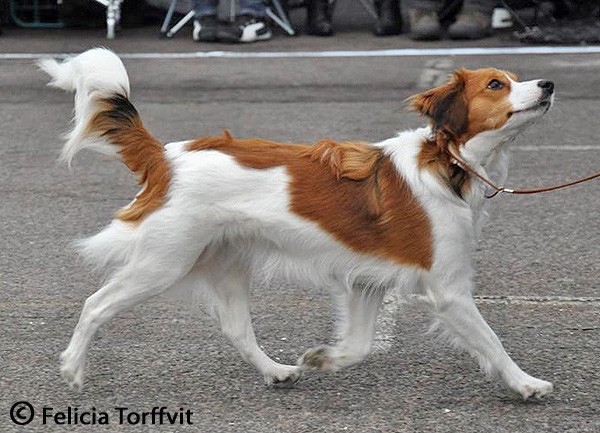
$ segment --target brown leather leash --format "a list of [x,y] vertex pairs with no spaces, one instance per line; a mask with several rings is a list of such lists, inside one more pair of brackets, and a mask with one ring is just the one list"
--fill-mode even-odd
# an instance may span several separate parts
[[595,179],[600,177],[600,172],[598,172],[589,176],[577,179],[568,183],[545,187],[529,189],[519,189],[517,190],[504,187],[500,187],[496,185],[491,181],[479,173],[463,160],[459,157],[448,147],[448,152],[451,157],[451,162],[466,171],[472,174],[494,190],[494,192],[490,194],[486,194],[485,198],[489,199],[495,197],[498,193],[517,194],[533,194],[552,191],[566,188],[585,182]]

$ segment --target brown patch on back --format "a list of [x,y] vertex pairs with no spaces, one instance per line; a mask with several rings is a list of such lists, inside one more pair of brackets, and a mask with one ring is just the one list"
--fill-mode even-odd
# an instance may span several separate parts
[[286,167],[291,179],[289,187],[290,199],[290,210],[300,216],[316,223],[339,241],[357,252],[376,256],[401,264],[406,264],[428,269],[432,266],[432,237],[430,224],[426,214],[401,176],[397,173],[391,160],[377,148],[361,143],[336,142],[329,139],[317,142],[314,146],[284,144],[258,139],[234,139],[227,131],[223,137],[207,137],[196,140],[188,145],[189,151],[218,150],[234,157],[239,164],[249,168],[264,169],[280,166]]
[[377,149],[367,145],[366,143],[356,143],[348,142],[340,143],[330,139],[325,139],[319,141],[308,149],[306,155],[313,160],[318,161],[329,167],[332,172],[338,180],[344,178],[355,180],[363,180],[369,177],[373,172],[377,163],[381,158],[381,152]]
[[118,152],[122,160],[129,169],[138,175],[138,183],[144,186],[141,192],[130,205],[120,210],[116,216],[120,220],[130,222],[138,222],[164,204],[171,177],[170,168],[165,156],[163,146],[145,129],[137,112],[128,99],[120,94],[99,101],[100,108],[91,119],[87,127],[89,133],[105,139],[119,148]]

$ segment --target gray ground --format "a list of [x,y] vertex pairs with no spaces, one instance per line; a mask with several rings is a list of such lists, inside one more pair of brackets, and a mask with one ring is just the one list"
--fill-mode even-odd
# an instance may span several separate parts
[[[399,310],[391,348],[350,369],[331,375],[306,375],[294,389],[267,389],[253,369],[242,361],[204,313],[186,308],[175,301],[155,300],[126,313],[103,328],[93,342],[86,388],[80,395],[69,390],[57,375],[57,354],[65,348],[85,298],[98,288],[101,278],[81,266],[69,244],[76,238],[96,232],[136,193],[134,180],[120,164],[87,154],[79,155],[71,172],[56,163],[61,134],[67,127],[72,108],[72,97],[44,86],[47,79],[26,60],[0,61],[0,356],[0,431],[101,431],[101,427],[43,425],[39,414],[29,426],[18,429],[8,418],[9,407],[17,400],[29,400],[39,412],[43,406],[111,412],[111,431],[294,432],[413,432],[600,432],[600,321],[598,183],[548,195],[498,198],[491,205],[492,216],[478,251],[477,293],[481,310],[517,362],[532,375],[555,382],[555,394],[541,402],[521,402],[496,383],[485,381],[473,360],[424,334],[429,323],[421,311]],[[405,111],[403,99],[415,92],[426,63],[432,58],[389,58],[234,60],[127,60],[135,102],[149,129],[165,142],[219,132],[225,126],[240,136],[260,136],[289,141],[308,141],[323,137],[376,140],[388,137],[398,130],[419,125],[420,120]],[[452,57],[455,66],[495,66],[516,71],[524,78],[546,77],[557,82],[557,104],[545,119],[516,140],[510,184],[531,185],[554,183],[599,169],[600,55],[540,56]],[[256,332],[268,353],[290,363],[309,347],[328,341],[332,327],[328,297],[317,289],[276,284],[252,288]],[[227,49],[242,50],[375,49],[414,46],[404,38],[376,39],[364,30],[349,29],[333,39],[279,37],[270,43],[246,47],[192,45],[187,33],[171,41],[155,40],[153,30],[129,30],[109,45],[121,52]],[[54,33],[9,30],[0,40],[0,52],[72,52],[105,43],[99,31]],[[141,411],[160,406],[193,411],[193,426],[119,426],[111,409],[118,405]],[[500,38],[484,41],[483,45],[506,45]],[[443,42],[435,46],[460,46]]]

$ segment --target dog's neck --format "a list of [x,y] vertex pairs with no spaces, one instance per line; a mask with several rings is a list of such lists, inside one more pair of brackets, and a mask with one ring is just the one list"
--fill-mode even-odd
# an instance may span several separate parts
[[[496,185],[504,185],[507,179],[509,162],[510,162],[510,148],[509,143],[513,141],[516,134],[506,135],[493,131],[480,134],[467,142],[461,149],[461,156],[470,164],[482,175],[493,181]],[[465,202],[469,205],[473,212],[474,232],[476,240],[480,237],[481,231],[487,220],[488,216],[485,196],[487,187],[482,182],[478,182],[464,198]]]
[[[507,144],[514,140],[516,133],[509,133],[501,131],[486,131],[478,134],[465,143],[460,149],[461,156],[469,163],[484,170],[488,173],[497,171],[504,168],[497,165],[501,162],[499,159],[503,154],[507,153]],[[502,177],[506,176],[505,172]]]

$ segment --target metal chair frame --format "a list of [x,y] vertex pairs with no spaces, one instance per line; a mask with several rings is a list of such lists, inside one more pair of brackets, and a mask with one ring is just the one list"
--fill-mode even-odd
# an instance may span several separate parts
[[[266,15],[272,20],[290,36],[297,35],[293,27],[284,8],[279,0],[269,0],[266,9]],[[160,30],[161,34],[169,38],[173,36],[194,17],[194,10],[190,11],[169,30],[169,27],[179,0],[172,0]],[[375,19],[377,19],[377,14],[374,8],[368,0],[357,0],[369,14]],[[293,7],[301,7],[305,4],[303,2]],[[329,0],[333,3],[336,1]]]

